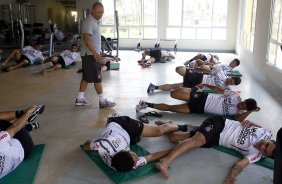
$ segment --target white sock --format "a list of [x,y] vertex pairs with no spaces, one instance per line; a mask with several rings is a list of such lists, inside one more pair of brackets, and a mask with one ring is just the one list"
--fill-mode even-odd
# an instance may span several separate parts
[[77,98],[77,99],[81,100],[80,99],[84,98],[84,92],[79,92]]
[[103,102],[107,99],[102,95],[104,94],[98,94],[99,98],[99,102]]

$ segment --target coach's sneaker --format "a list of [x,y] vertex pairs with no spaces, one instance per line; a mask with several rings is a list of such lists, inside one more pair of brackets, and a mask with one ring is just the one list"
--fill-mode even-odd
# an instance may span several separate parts
[[78,106],[87,106],[91,105],[90,101],[89,103],[84,97],[80,99],[76,98],[75,105]]
[[155,85],[151,83],[150,83],[147,89],[147,93],[151,93],[154,92],[155,88]]
[[45,108],[45,105],[38,105],[34,110],[29,116],[27,120],[28,123],[29,121],[29,123],[35,120],[35,119],[38,115],[43,113]]
[[112,102],[106,99],[102,102],[99,102],[99,107],[102,108],[113,107],[117,104],[114,102]]
[[137,106],[136,104],[136,112],[138,112],[143,109],[146,109],[148,106],[146,102],[142,100],[141,100]]

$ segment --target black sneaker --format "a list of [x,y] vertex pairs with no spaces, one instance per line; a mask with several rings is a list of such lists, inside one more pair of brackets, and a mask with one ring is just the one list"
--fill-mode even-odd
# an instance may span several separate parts
[[35,120],[37,116],[38,115],[43,113],[45,108],[45,105],[38,105],[35,109],[29,116],[27,120],[27,122],[31,123],[31,122]]
[[154,92],[155,88],[155,85],[151,83],[150,83],[147,89],[147,93],[151,93]]
[[39,123],[37,122],[33,122],[35,123],[26,124],[23,128],[29,132],[31,131],[39,128]]

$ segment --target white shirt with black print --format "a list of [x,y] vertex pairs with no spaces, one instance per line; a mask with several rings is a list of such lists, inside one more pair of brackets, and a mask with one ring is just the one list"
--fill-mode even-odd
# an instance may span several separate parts
[[[109,122],[103,131],[100,137],[100,139],[92,140],[90,144],[90,148],[93,150],[97,150],[99,154],[102,159],[108,166],[112,168],[111,165],[113,156],[119,152],[122,151],[128,151],[130,150],[129,145],[130,147],[130,138],[127,132],[118,124],[114,122]],[[145,158],[140,156],[136,164],[133,169],[137,169],[136,168],[146,164],[147,163]]]
[[69,66],[70,65],[74,62],[75,62],[75,61],[79,56],[80,55],[76,52],[72,52],[68,50],[66,50],[64,51],[59,54],[63,59],[65,63],[65,66]]
[[35,61],[39,61],[44,60],[44,58],[41,51],[34,49],[35,48],[31,46],[27,46],[23,48],[23,50],[22,55],[26,56],[30,61],[31,63],[29,64],[33,64]]
[[0,179],[11,172],[23,161],[24,157],[24,152],[23,148],[21,144],[17,139],[11,138],[9,133],[6,131],[0,131]]
[[241,98],[239,94],[237,92],[229,90],[225,90],[224,93],[225,94],[209,94],[206,100],[204,110],[206,113],[210,113],[220,115],[234,115],[242,113],[246,111],[240,111],[237,107],[237,105],[240,101],[241,103]]
[[262,154],[254,147],[255,144],[263,140],[270,140],[272,136],[271,132],[265,128],[261,128],[252,126],[242,126],[240,122],[232,120],[226,119],[225,123],[225,127],[220,135],[219,145],[234,149],[244,155],[248,159],[250,163],[254,163],[262,158]]

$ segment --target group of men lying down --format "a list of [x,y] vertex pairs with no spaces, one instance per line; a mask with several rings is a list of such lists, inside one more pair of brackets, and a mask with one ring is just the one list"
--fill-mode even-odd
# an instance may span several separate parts
[[[242,80],[238,77],[227,77],[225,74],[240,64],[238,59],[232,60],[229,65],[223,64],[215,65],[211,63],[206,59],[202,57],[203,60],[196,58],[197,66],[187,68],[182,66],[176,68],[176,72],[183,76],[183,82],[179,83],[161,85],[157,86],[151,83],[148,87],[147,92],[152,93],[156,90],[171,90],[171,97],[185,101],[185,103],[180,105],[157,104],[146,102],[141,100],[136,107],[136,113],[147,108],[153,108],[158,110],[185,113],[209,113],[214,115],[204,120],[200,126],[190,125],[182,125],[171,122],[165,122],[159,121],[155,122],[156,126],[143,123],[126,116],[115,114],[108,118],[106,126],[98,139],[90,140],[84,142],[83,149],[88,150],[97,150],[104,162],[110,167],[121,172],[128,172],[155,160],[162,159],[156,164],[156,168],[160,170],[164,178],[168,179],[169,175],[168,168],[173,161],[182,154],[194,148],[203,147],[210,147],[218,145],[234,149],[244,155],[244,158],[236,162],[233,166],[223,182],[227,184],[235,183],[237,175],[249,164],[256,162],[264,157],[274,158],[275,150],[280,149],[281,145],[277,145],[275,140],[271,140],[272,136],[271,131],[268,130],[255,123],[245,119],[249,114],[260,110],[255,99],[249,98],[242,101],[238,92],[230,90],[230,85],[239,85]],[[174,148],[153,153],[144,157],[140,157],[130,150],[130,145],[134,145],[140,141],[142,137],[155,137],[163,135],[168,133],[171,141],[177,143]],[[211,89],[215,93],[208,93],[205,89]],[[227,119],[224,115],[227,115],[233,119]],[[197,72],[205,70],[205,74]],[[216,58],[216,57],[210,54],[210,58]],[[185,64],[192,62],[191,60]]]
[[[228,65],[209,65],[208,61],[198,62],[205,64],[199,66],[186,68],[182,66],[176,68],[176,72],[183,77],[183,82],[172,84],[158,85],[150,84],[147,90],[148,93],[152,93],[156,90],[171,90],[171,97],[184,101],[186,103],[179,105],[157,104],[141,101],[136,107],[137,112],[147,108],[153,108],[164,111],[169,111],[183,113],[209,113],[214,115],[204,120],[200,126],[178,124],[171,122],[156,121],[154,125],[149,125],[133,119],[127,116],[121,116],[116,113],[109,117],[106,125],[98,139],[87,140],[83,146],[83,150],[94,150],[98,152],[104,162],[110,167],[121,172],[128,172],[155,160],[162,159],[156,164],[156,168],[160,170],[164,178],[169,179],[169,175],[168,168],[175,159],[184,153],[194,148],[203,147],[210,147],[219,145],[233,149],[241,153],[244,157],[235,163],[226,177],[223,182],[227,184],[235,183],[237,175],[249,164],[256,162],[264,157],[275,158],[276,165],[274,170],[274,180],[276,183],[281,182],[281,175],[276,173],[281,173],[281,130],[278,132],[277,141],[271,140],[272,136],[271,131],[268,130],[255,123],[245,119],[249,114],[260,110],[255,99],[249,98],[242,101],[238,93],[230,89],[230,85],[239,85],[241,81],[238,77],[228,77],[224,74],[227,72],[240,64],[239,60],[235,59]],[[0,179],[12,171],[30,154],[33,146],[33,142],[28,132],[38,128],[39,124],[34,121],[36,116],[44,112],[45,105],[33,105],[26,109],[14,111],[0,112],[0,158],[5,158],[0,160]],[[142,137],[155,137],[168,134],[171,141],[176,143],[175,147],[170,149],[157,152],[141,157],[130,151],[130,146],[138,143]],[[198,73],[198,68],[209,66],[210,72]],[[208,93],[207,89],[213,90],[213,93]],[[229,120],[225,115],[232,118]]]

